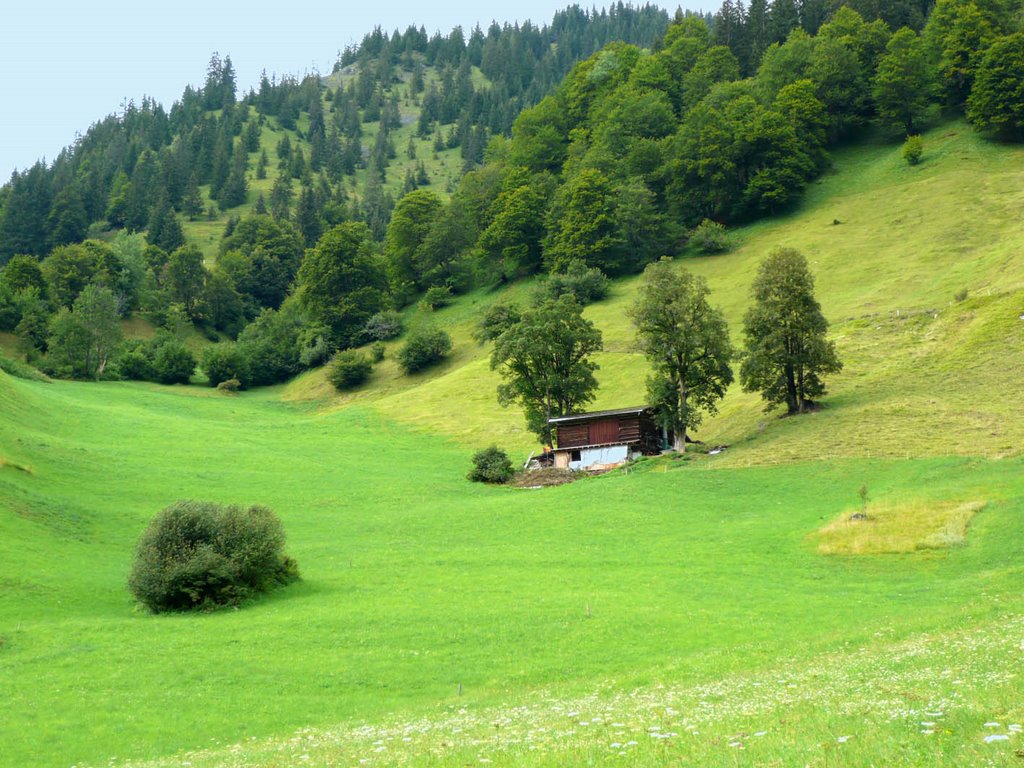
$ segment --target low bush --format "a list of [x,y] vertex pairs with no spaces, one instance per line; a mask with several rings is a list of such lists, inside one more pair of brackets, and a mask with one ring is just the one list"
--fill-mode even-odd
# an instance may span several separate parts
[[372,341],[386,341],[397,337],[402,333],[403,327],[402,317],[399,312],[392,310],[385,310],[374,315],[368,320],[364,330],[365,336]]
[[15,359],[9,358],[0,351],[0,369],[12,376],[19,378],[36,381],[50,381],[46,375],[29,364]]
[[229,380],[221,381],[216,387],[218,391],[231,394],[238,392],[242,387],[241,382],[237,379],[227,379]]
[[467,476],[470,481],[500,484],[508,482],[514,476],[514,470],[508,455],[495,445],[475,453],[472,460],[473,466]]
[[284,554],[285,534],[279,519],[269,508],[258,506],[246,508],[192,500],[178,502],[161,511],[142,534],[137,546],[129,583],[131,594],[153,613],[214,608],[237,604],[243,600],[299,578],[296,562]]
[[730,246],[728,234],[724,225],[709,219],[705,219],[690,233],[690,239],[701,253],[710,254],[723,252],[728,250]]
[[165,384],[188,384],[196,367],[196,360],[192,353],[181,343],[174,341],[170,341],[161,345],[155,352],[152,363],[153,374],[156,381]]
[[122,378],[127,380],[144,381],[149,381],[155,378],[152,361],[152,357],[147,351],[143,344],[134,344],[125,349],[119,360],[119,370]]
[[609,291],[610,280],[598,267],[588,267],[582,260],[573,260],[568,264],[564,273],[554,273],[548,276],[537,295],[537,305],[549,299],[556,299],[565,294],[573,295],[582,307],[605,298]]
[[453,297],[451,290],[446,286],[433,286],[427,290],[423,297],[422,302],[425,306],[433,310],[439,309],[452,303]]
[[249,361],[243,349],[239,348],[235,343],[223,342],[219,344],[207,347],[201,357],[201,366],[208,378],[210,386],[217,387],[222,382],[233,379],[239,381],[242,389],[247,385],[249,377]]
[[351,349],[337,353],[334,358],[328,370],[328,379],[337,390],[349,390],[362,384],[369,378],[372,368],[372,361],[364,354]]
[[431,328],[421,328],[412,332],[397,356],[399,364],[407,374],[419,371],[438,363],[446,357],[452,348],[451,337],[443,330]]
[[923,143],[921,137],[916,135],[906,137],[902,150],[902,156],[909,165],[916,165],[920,163],[923,153]]
[[377,341],[371,347],[371,356],[374,363],[378,363],[384,360],[386,348],[383,342]]

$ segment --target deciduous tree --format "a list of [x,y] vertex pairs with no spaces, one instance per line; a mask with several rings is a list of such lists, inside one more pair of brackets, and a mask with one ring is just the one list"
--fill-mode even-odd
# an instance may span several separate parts
[[825,393],[824,375],[840,371],[842,366],[833,343],[826,338],[828,324],[814,295],[814,281],[804,256],[794,249],[779,249],[768,256],[761,265],[750,291],[754,302],[744,317],[745,354],[739,375],[744,391],[759,391],[768,408],[785,402],[789,414],[803,413],[813,406],[813,399]]
[[328,231],[307,254],[298,273],[299,299],[312,320],[330,328],[334,346],[346,347],[356,344],[368,319],[383,308],[385,301],[386,280],[383,272],[373,258],[370,249],[370,232],[363,223],[346,222]]
[[504,381],[498,388],[498,400],[502,405],[519,404],[524,410],[528,428],[538,436],[545,445],[552,446],[552,431],[548,423],[551,418],[577,412],[593,399],[597,384],[594,372],[599,367],[589,357],[603,348],[601,332],[582,316],[582,308],[570,294],[553,299],[528,312],[496,339],[490,362],[491,368],[499,371]]
[[638,298],[628,312],[636,327],[638,344],[655,369],[648,381],[648,401],[655,405],[662,425],[673,430],[676,451],[685,452],[687,432],[700,424],[704,412],[713,413],[733,378],[730,362],[734,354],[723,312],[709,304],[706,280],[677,267],[667,258],[646,267]]

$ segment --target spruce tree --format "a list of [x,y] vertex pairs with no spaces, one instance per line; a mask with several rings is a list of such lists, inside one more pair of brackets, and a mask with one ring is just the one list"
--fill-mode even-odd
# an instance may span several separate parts
[[272,188],[270,198],[270,208],[271,214],[275,219],[283,221],[289,219],[291,214],[291,207],[294,194],[292,188],[291,178],[286,174],[282,173],[278,176]]
[[197,177],[193,174],[185,191],[182,201],[182,212],[188,217],[190,221],[194,221],[202,215],[204,208],[203,202],[199,188]]

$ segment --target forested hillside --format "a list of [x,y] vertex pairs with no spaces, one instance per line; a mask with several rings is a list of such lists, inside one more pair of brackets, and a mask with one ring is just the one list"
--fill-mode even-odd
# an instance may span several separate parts
[[[458,294],[547,272],[548,299],[569,291],[582,303],[598,295],[604,277],[637,273],[656,258],[728,248],[727,227],[786,211],[799,203],[805,186],[829,168],[832,148],[878,131],[896,141],[960,112],[991,140],[1015,140],[1021,136],[1021,105],[1005,95],[1019,93],[1024,46],[1016,5],[995,0],[937,3],[753,4],[748,8],[728,2],[710,19],[624,5],[589,14],[572,7],[541,28],[526,24],[429,36],[421,29],[371,33],[325,77],[267,79],[239,101],[231,59],[213,56],[203,88],[189,89],[169,113],[149,101],[98,124],[50,166],[37,164],[4,187],[0,220],[0,330],[15,333],[24,356],[54,375],[188,381],[196,364],[192,326],[216,343],[200,360],[210,382],[237,380],[242,387],[278,382],[329,359],[337,351],[402,333],[401,309],[417,299],[440,308]],[[118,319],[138,316],[159,330],[153,340],[122,343]],[[908,159],[920,158],[918,139],[909,140]]]
[[[169,209],[188,220],[246,210],[266,188],[256,182],[276,178],[278,165],[301,191],[316,192],[314,214],[329,224],[340,216],[362,218],[382,235],[377,219],[387,220],[387,206],[376,191],[361,188],[352,197],[342,184],[363,169],[401,189],[406,174],[388,170],[398,150],[407,155],[408,145],[395,146],[395,132],[411,120],[428,154],[439,132],[438,151],[459,147],[462,164],[478,164],[489,135],[507,133],[520,110],[537,102],[561,80],[575,62],[617,39],[647,47],[664,32],[668,15],[653,7],[618,6],[590,14],[575,6],[557,14],[549,25],[520,24],[474,28],[467,36],[460,27],[446,35],[411,26],[403,33],[374,30],[357,46],[344,50],[331,76],[262,76],[257,88],[240,95],[230,56],[212,55],[202,87],[188,87],[170,110],[146,98],[95,124],[48,165],[41,162],[13,176],[0,197],[0,260],[16,254],[45,255],[54,247],[81,240],[106,228],[148,231],[150,241],[172,251],[182,240],[174,225],[161,237],[159,230]],[[276,211],[285,218],[296,213],[291,193],[279,188]],[[260,151],[263,129],[273,130],[278,152],[266,156]],[[342,213],[329,210],[332,201],[350,208]],[[303,233],[309,243],[316,239],[308,228]]]

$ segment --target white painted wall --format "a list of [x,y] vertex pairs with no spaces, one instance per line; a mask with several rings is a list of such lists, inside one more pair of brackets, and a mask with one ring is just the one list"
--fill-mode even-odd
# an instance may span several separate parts
[[584,469],[597,464],[612,464],[626,461],[629,456],[629,447],[625,445],[617,445],[594,448],[580,449],[580,461],[570,463],[570,469],[577,470]]

